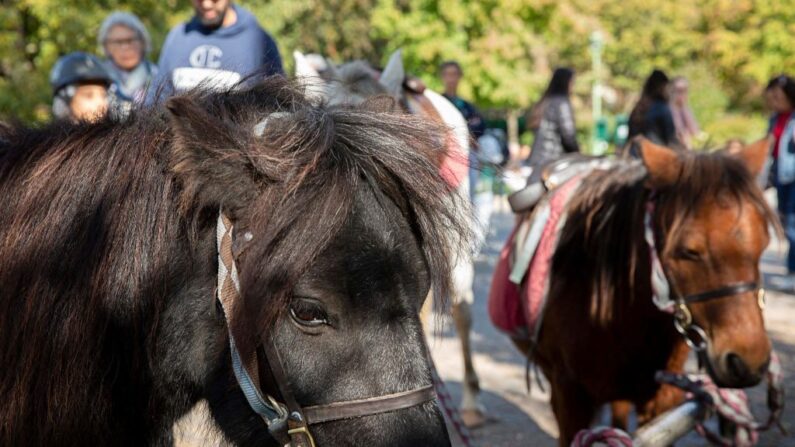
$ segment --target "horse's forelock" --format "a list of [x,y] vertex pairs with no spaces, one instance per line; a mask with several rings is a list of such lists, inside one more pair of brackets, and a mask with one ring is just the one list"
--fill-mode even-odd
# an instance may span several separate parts
[[444,139],[445,129],[436,124],[407,115],[381,111],[380,105],[366,103],[362,108],[332,107],[301,102],[290,106],[289,112],[264,125],[261,136],[239,146],[260,180],[258,195],[241,215],[243,225],[255,235],[256,241],[246,253],[242,268],[242,275],[245,305],[240,329],[240,343],[254,342],[285,308],[292,289],[300,277],[348,223],[356,204],[357,192],[365,180],[380,191],[401,209],[408,225],[414,229],[429,267],[436,296],[448,296],[452,259],[459,247],[468,246],[469,230],[466,224],[467,205],[455,195],[439,173],[437,159],[447,151]]
[[715,206],[734,206],[741,209],[745,206],[754,207],[760,214],[767,225],[773,227],[776,232],[781,233],[780,224],[776,214],[770,207],[764,197],[762,191],[756,184],[756,180],[742,161],[720,152],[711,153],[688,153],[683,157],[681,181],[671,186],[663,198],[660,208],[661,217],[666,220],[668,230],[664,243],[665,255],[674,249],[675,242],[680,240],[687,223],[695,211],[702,208],[708,200]]

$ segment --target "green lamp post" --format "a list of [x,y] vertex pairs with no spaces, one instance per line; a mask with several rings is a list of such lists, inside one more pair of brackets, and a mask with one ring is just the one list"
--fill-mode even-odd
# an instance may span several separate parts
[[604,39],[600,31],[594,31],[591,35],[589,40],[592,59],[593,85],[592,86],[592,109],[593,129],[591,139],[590,150],[593,155],[603,155],[608,149],[607,120],[603,117],[602,112],[602,53],[604,45]]

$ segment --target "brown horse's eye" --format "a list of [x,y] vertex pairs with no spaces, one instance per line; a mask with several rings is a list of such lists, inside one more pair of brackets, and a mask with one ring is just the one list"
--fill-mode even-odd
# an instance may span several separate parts
[[290,309],[291,316],[295,322],[303,326],[312,327],[316,327],[329,324],[327,313],[318,301],[306,299],[298,298],[293,300]]
[[677,250],[675,254],[677,258],[692,261],[697,261],[701,260],[701,255],[699,251],[690,248],[682,247]]

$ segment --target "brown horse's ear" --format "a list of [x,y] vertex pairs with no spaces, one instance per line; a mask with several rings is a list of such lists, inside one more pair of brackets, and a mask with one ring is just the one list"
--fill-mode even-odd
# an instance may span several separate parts
[[648,173],[647,183],[650,187],[659,188],[672,185],[677,182],[682,168],[682,163],[676,151],[653,143],[647,139],[639,136],[634,142],[639,145],[639,152]]
[[218,116],[212,115],[192,98],[176,96],[169,99],[166,103],[166,107],[170,113],[170,126],[174,137],[170,153],[169,167],[182,184],[183,192],[183,206],[222,206],[233,215],[256,197],[256,171],[243,147],[245,139],[243,130],[236,129],[234,124]]
[[755,176],[758,176],[762,171],[765,165],[769,152],[770,148],[773,143],[772,137],[767,137],[745,146],[737,153],[733,155],[745,163],[750,172]]

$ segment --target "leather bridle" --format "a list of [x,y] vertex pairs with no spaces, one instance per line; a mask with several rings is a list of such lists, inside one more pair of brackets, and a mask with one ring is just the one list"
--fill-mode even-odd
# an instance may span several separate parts
[[284,446],[297,447],[316,447],[309,426],[401,410],[424,404],[435,399],[436,394],[431,384],[411,390],[374,397],[303,407],[295,400],[279,353],[271,340],[263,341],[258,350],[262,352],[281,397],[281,401],[263,392],[260,383],[259,365],[257,351],[247,353],[238,351],[232,333],[230,320],[235,314],[233,310],[239,301],[240,289],[235,261],[245,247],[241,244],[250,242],[254,236],[249,232],[245,232],[240,239],[234,240],[232,221],[220,211],[217,224],[218,272],[217,300],[220,304],[228,327],[233,370],[238,383],[249,405],[264,421],[271,436]]
[[[677,298],[674,313],[674,324],[677,331],[684,337],[687,344],[693,349],[698,352],[706,350],[709,344],[709,339],[705,331],[694,322],[690,309],[688,305],[692,303],[696,303],[729,297],[741,294],[755,291],[757,294],[757,301],[760,309],[764,309],[766,301],[765,294],[765,289],[758,286],[757,282],[749,281],[734,284],[714,289],[708,291]],[[699,338],[693,338],[694,335]]]
[[754,281],[739,282],[698,293],[682,296],[672,285],[660,261],[656,245],[653,217],[655,205],[656,194],[652,192],[646,206],[646,214],[644,219],[645,229],[645,237],[650,253],[652,268],[652,277],[653,301],[660,310],[673,314],[675,328],[684,338],[688,346],[701,355],[707,350],[710,340],[704,329],[694,322],[689,306],[690,304],[731,297],[737,295],[756,291],[759,308],[764,309],[766,303],[765,290]]

